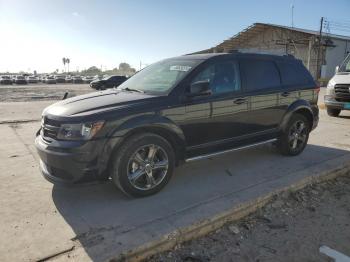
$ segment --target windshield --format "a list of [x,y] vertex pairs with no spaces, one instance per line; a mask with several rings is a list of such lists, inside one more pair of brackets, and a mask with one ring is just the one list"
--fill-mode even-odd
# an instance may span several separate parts
[[348,54],[348,55],[343,62],[339,69],[339,72],[350,72],[350,54]]
[[105,76],[105,78],[104,76],[102,80],[108,80],[112,78],[114,76]]
[[168,93],[172,88],[176,84],[186,76],[190,71],[192,69],[202,61],[200,60],[195,60],[167,59],[169,60],[164,60],[151,65],[145,68],[130,78],[118,87],[118,89],[123,89],[127,88],[132,89],[136,89],[142,91],[146,93],[163,94]]

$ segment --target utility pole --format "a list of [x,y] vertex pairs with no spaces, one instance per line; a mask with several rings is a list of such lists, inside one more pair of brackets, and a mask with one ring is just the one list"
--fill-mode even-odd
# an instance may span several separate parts
[[321,74],[321,59],[322,43],[322,31],[323,27],[324,17],[321,17],[320,25],[319,36],[319,43],[317,55],[316,73],[317,81],[320,78]]
[[292,4],[291,7],[291,25],[293,29],[294,26],[294,4]]

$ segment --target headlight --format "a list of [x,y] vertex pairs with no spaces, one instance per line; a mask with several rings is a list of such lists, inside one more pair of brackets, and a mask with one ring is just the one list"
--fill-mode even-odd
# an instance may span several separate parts
[[334,88],[335,84],[335,82],[331,80],[328,82],[327,88]]
[[59,130],[57,137],[57,139],[62,140],[88,140],[94,137],[103,126],[104,125],[104,121],[100,121],[98,122],[92,123],[70,124],[62,124]]
[[334,95],[334,90],[335,82],[331,80],[328,82],[328,86],[327,84],[326,94],[328,95]]

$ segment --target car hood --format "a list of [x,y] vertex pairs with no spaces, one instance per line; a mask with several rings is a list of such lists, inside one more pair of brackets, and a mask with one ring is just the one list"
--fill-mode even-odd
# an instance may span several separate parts
[[99,79],[92,79],[94,80],[90,83],[99,83],[105,80]]
[[349,73],[343,72],[345,73],[338,73],[335,75],[334,76],[330,81],[334,82],[336,84],[350,84],[350,73]]
[[66,99],[58,102],[44,109],[43,115],[48,115],[62,117],[83,116],[90,115],[94,113],[99,113],[119,109],[133,105],[138,104],[144,103],[155,96],[142,93],[135,92],[123,91],[113,89],[109,89],[109,90],[91,93]]

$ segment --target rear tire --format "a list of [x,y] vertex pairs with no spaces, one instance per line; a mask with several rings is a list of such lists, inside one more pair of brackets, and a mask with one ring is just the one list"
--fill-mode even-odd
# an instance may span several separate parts
[[111,161],[112,161],[111,176],[114,183],[119,189],[127,195],[137,197],[143,197],[152,195],[158,192],[167,184],[171,177],[175,166],[175,155],[173,149],[166,139],[158,135],[149,133],[135,135],[129,138],[122,145],[114,154]]
[[285,130],[279,139],[277,144],[280,152],[284,155],[294,156],[298,155],[303,151],[307,144],[309,136],[310,128],[310,124],[308,120],[304,115],[298,114],[294,114],[290,119]]
[[328,108],[327,109],[327,114],[332,117],[338,117],[341,111],[340,109]]

